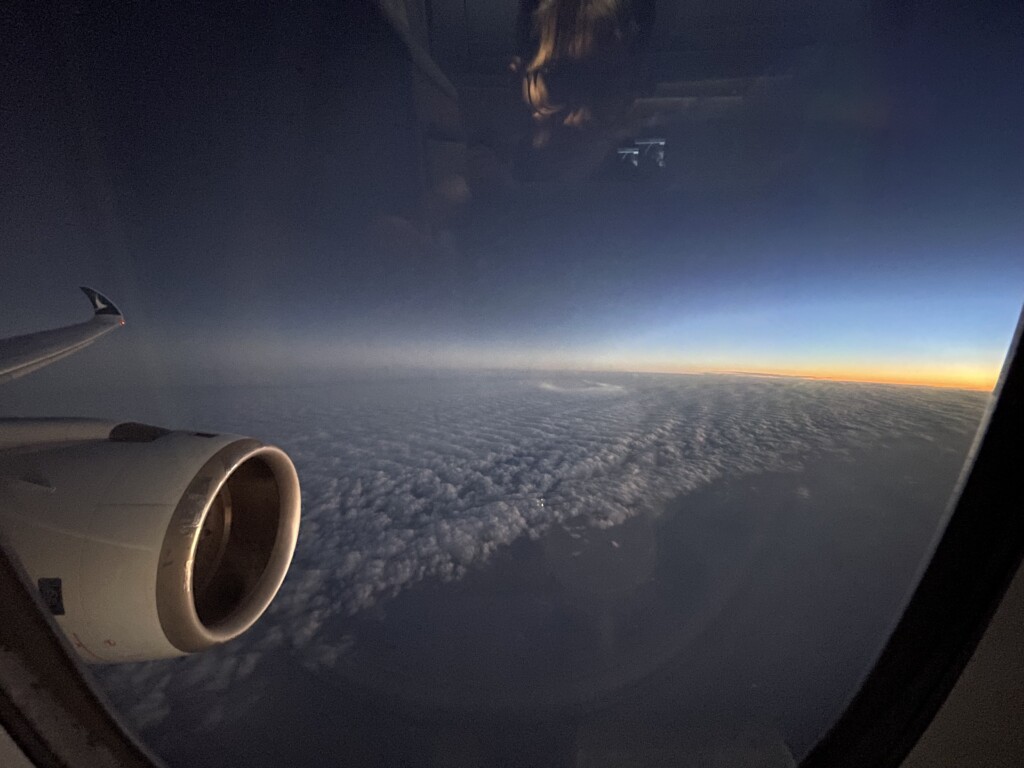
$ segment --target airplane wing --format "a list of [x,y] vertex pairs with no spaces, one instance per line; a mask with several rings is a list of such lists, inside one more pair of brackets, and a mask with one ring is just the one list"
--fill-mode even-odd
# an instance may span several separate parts
[[88,321],[53,329],[0,340],[0,383],[11,380],[50,364],[87,346],[106,333],[125,324],[122,314],[108,298],[91,288],[81,287],[93,306],[94,316]]

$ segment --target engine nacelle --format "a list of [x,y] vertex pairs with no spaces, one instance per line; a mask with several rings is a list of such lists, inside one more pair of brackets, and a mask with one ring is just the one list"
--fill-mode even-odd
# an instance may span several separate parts
[[300,515],[300,489],[294,465],[282,450],[239,436],[169,431],[145,425],[78,420],[5,420],[0,428],[0,529],[73,646],[87,662],[114,662],[166,658],[202,650],[237,637],[253,625],[273,600],[289,567],[297,539]]

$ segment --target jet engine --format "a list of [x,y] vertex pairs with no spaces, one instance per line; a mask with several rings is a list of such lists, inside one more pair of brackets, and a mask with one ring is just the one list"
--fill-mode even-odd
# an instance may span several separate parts
[[167,430],[149,425],[74,419],[13,419],[0,421],[0,531],[7,547],[17,555],[46,607],[84,660],[103,663],[168,658],[202,650],[231,640],[250,628],[272,602],[288,570],[298,536],[301,491],[294,466],[284,451],[247,437]]

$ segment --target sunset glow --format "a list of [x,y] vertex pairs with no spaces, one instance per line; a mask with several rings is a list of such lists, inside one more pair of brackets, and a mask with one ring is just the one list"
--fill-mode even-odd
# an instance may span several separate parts
[[[704,372],[712,373],[791,377],[821,380],[938,387],[984,391],[992,391],[998,379],[999,372],[966,367],[949,370],[930,369],[926,367],[916,367],[903,369],[889,368],[805,369],[787,368],[710,370]],[[677,372],[667,370],[663,372]]]

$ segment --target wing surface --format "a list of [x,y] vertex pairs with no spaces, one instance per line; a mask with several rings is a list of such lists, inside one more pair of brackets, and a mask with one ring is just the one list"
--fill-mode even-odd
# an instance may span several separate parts
[[71,354],[87,346],[103,335],[124,324],[124,318],[115,305],[104,295],[88,287],[80,287],[93,306],[94,316],[88,321],[58,328],[4,339],[0,339],[0,383],[14,379],[36,370]]

